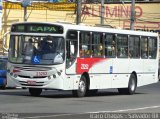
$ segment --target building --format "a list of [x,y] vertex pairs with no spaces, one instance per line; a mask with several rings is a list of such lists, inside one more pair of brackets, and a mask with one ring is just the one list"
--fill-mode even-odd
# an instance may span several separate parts
[[[41,21],[47,22],[64,21],[74,23],[76,22],[76,5],[75,3],[65,2],[59,2],[55,4],[51,2],[33,2],[27,9],[27,21],[38,21],[43,22]],[[150,31],[155,32],[159,32],[160,34],[160,12],[159,10],[160,6],[160,2],[137,2],[135,5],[136,16],[135,25],[135,29],[138,30]],[[113,3],[105,4],[104,23],[105,25],[109,25],[115,28],[129,29],[130,27],[130,19],[131,7],[131,3],[125,2],[127,3],[121,4],[123,3]],[[24,10],[21,5],[21,3],[5,2],[3,2],[2,22],[2,26],[1,37],[3,37],[4,33],[5,33],[10,30],[10,25],[13,23],[18,22],[22,22],[24,19]],[[100,24],[101,6],[101,4],[87,4],[83,3],[82,6],[82,14],[81,19],[82,23],[89,25],[91,25]],[[6,47],[8,47],[8,43],[9,41],[6,42]]]

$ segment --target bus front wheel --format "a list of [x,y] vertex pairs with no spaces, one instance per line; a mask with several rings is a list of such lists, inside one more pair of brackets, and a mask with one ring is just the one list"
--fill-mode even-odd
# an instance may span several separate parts
[[122,94],[127,94],[131,95],[135,93],[137,87],[137,83],[136,76],[133,74],[131,74],[128,85],[128,88],[118,88],[119,93]]
[[87,86],[86,77],[82,75],[79,82],[78,89],[79,90],[73,90],[73,92],[72,92],[74,96],[79,97],[84,97],[86,94]]
[[38,96],[42,93],[42,89],[38,88],[29,88],[29,92],[31,96]]

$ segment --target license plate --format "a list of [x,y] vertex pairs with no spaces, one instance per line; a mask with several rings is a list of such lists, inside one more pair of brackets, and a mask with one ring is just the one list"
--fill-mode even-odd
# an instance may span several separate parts
[[29,85],[36,85],[36,81],[34,81],[28,80],[27,83]]

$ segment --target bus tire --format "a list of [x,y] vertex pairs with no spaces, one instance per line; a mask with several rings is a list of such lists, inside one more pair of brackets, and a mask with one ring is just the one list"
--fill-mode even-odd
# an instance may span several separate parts
[[86,77],[82,75],[79,82],[78,90],[74,90],[72,91],[73,95],[73,96],[80,97],[84,97],[86,94],[87,86]]
[[29,92],[31,96],[40,96],[41,92],[42,94],[42,89],[38,88],[29,88]]
[[119,88],[118,90],[120,94],[126,94],[131,95],[135,93],[137,87],[137,83],[136,76],[133,74],[131,74],[128,85],[128,88]]

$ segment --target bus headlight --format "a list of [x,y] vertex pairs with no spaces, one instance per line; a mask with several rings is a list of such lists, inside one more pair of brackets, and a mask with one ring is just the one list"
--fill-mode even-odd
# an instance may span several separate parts
[[60,77],[61,73],[61,72],[57,72],[57,73]]
[[53,74],[53,78],[56,78],[56,76],[57,75]]
[[49,81],[51,78],[51,76],[48,76]]
[[10,73],[10,71],[11,70],[7,69],[7,72]]
[[14,74],[14,78],[17,78],[17,74]]
[[13,76],[13,73],[11,71],[10,75]]

